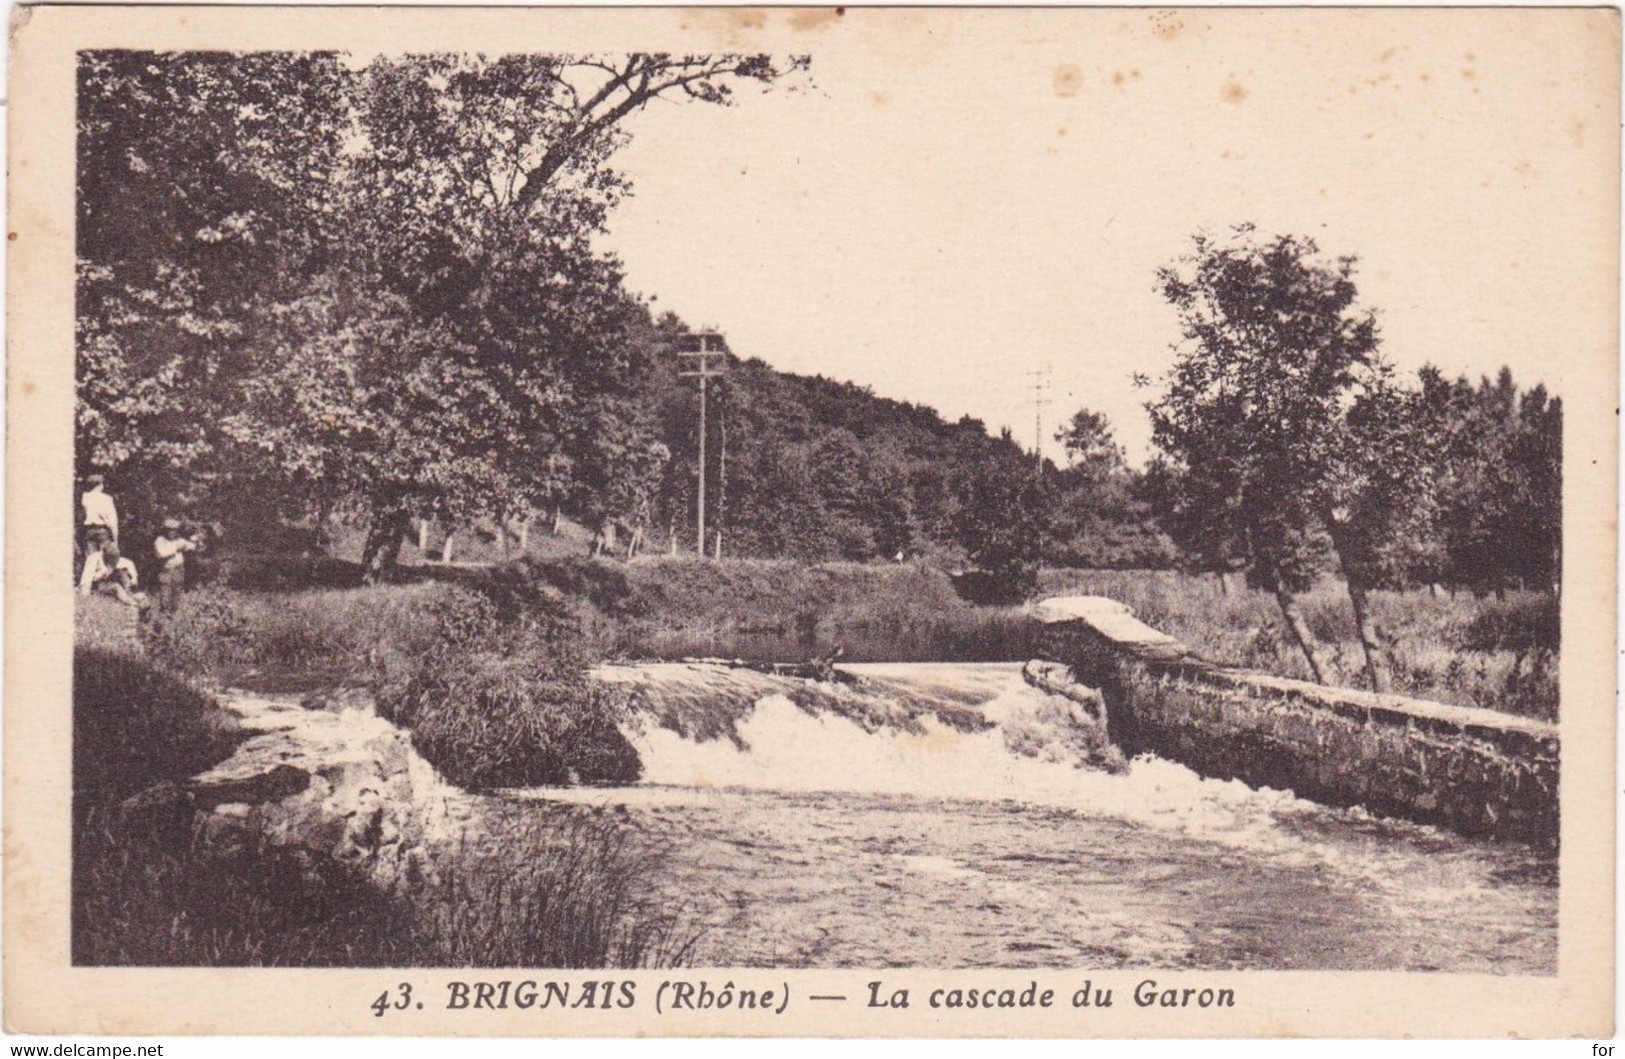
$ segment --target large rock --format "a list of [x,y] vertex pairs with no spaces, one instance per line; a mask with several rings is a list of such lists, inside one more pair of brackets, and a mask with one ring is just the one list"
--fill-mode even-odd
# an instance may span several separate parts
[[311,860],[354,868],[385,890],[398,889],[433,872],[438,849],[449,847],[470,813],[468,795],[445,783],[412,747],[409,734],[383,720],[350,689],[342,696],[325,697],[314,710],[309,699],[227,693],[221,703],[253,734],[232,757],[195,778],[179,792],[155,792],[150,800],[155,808],[185,798],[190,808],[203,814],[202,828],[210,841],[225,844],[265,841]]

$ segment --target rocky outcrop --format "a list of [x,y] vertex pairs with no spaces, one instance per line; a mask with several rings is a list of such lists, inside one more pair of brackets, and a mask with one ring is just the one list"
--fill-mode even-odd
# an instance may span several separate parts
[[147,791],[126,803],[126,812],[191,809],[207,841],[218,845],[265,842],[354,870],[385,891],[398,891],[434,874],[441,851],[451,847],[473,813],[474,798],[444,782],[412,747],[409,734],[376,716],[365,696],[345,695],[321,703],[336,709],[311,708],[310,701],[229,692],[221,701],[248,735],[229,759],[184,783]]
[[1181,642],[1138,621],[1126,606],[1101,596],[1048,599],[1035,607],[1035,617],[1045,626],[1044,647],[1049,657],[1067,663],[1078,681],[1102,692],[1111,740],[1129,754],[1148,752],[1185,764],[1201,773],[1294,792],[1328,804],[1361,805],[1380,813],[1446,826],[1465,833],[1555,846],[1558,836],[1559,735],[1555,725],[1503,713],[1311,683],[1215,665],[1195,655]]

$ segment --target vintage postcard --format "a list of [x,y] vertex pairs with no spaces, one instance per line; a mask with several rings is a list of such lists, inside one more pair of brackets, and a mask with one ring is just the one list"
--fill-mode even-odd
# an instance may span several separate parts
[[373,8],[21,5],[11,20],[3,1009],[13,1033],[131,1035],[1081,1037],[1610,1037],[1613,1028],[1620,13],[1613,9]]

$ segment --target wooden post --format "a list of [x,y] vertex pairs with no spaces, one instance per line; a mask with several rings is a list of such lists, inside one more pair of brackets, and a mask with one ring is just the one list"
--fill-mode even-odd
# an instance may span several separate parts
[[695,377],[699,379],[700,409],[698,443],[699,450],[696,513],[696,550],[701,559],[706,555],[705,501],[706,495],[707,387],[708,379],[721,373],[711,368],[710,357],[726,357],[727,347],[721,336],[711,332],[706,332],[697,336],[697,348],[680,352],[680,356],[698,358],[698,370],[679,373],[680,377]]

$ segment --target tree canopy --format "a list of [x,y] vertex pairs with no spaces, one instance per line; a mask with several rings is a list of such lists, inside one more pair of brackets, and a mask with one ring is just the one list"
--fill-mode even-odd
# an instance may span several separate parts
[[[1390,449],[1362,447],[1357,440],[1362,420],[1350,414],[1357,406],[1374,410],[1363,421],[1374,423],[1388,391],[1389,370],[1378,354],[1379,336],[1374,312],[1357,307],[1354,258],[1325,259],[1311,239],[1293,236],[1261,239],[1246,225],[1223,241],[1198,235],[1187,255],[1158,273],[1159,288],[1179,316],[1183,337],[1163,395],[1149,405],[1155,443],[1169,464],[1162,476],[1171,524],[1184,548],[1214,569],[1240,563],[1253,581],[1273,592],[1318,681],[1325,672],[1293,596],[1311,584],[1348,519],[1376,518],[1376,502],[1368,502]],[[1352,558],[1344,572],[1356,575]]]
[[[626,332],[638,319],[615,262],[592,247],[627,184],[611,164],[633,114],[661,97],[727,105],[740,85],[771,86],[807,69],[808,59],[746,55],[507,56],[425,55],[376,59],[360,70],[335,54],[102,52],[81,57],[79,92],[79,465],[104,469],[139,512],[220,499],[234,489],[293,508],[348,504],[371,520],[373,569],[389,561],[409,516],[495,514],[567,495],[575,468],[618,469],[604,439],[641,458],[624,461],[631,476],[645,479],[656,444],[622,414],[631,361]],[[630,504],[646,489],[607,483]]]

